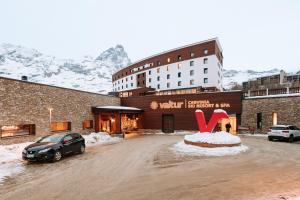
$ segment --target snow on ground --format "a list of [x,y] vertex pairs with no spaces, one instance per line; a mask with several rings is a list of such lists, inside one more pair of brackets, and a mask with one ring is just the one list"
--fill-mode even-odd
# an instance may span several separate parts
[[100,132],[96,133],[92,133],[88,135],[83,135],[87,147],[92,146],[104,144],[110,144],[120,142],[122,139],[118,137],[112,137],[108,134],[104,132]]
[[26,142],[26,143],[15,144],[9,145],[0,145],[0,183],[7,177],[14,175],[23,171],[24,169],[21,162],[22,160],[22,152],[24,148],[30,144],[32,144],[30,142]]
[[268,137],[268,135],[266,134],[254,134],[244,133],[246,134],[243,133],[238,135],[240,136],[244,136],[257,137]]
[[[30,144],[32,143],[30,142],[25,142],[27,143],[23,143],[8,145],[0,145],[0,184],[7,177],[9,177],[15,175],[25,170],[24,166],[22,162],[22,152],[24,148]],[[109,134],[100,132],[98,133],[92,133],[88,135],[83,135],[86,141],[86,145],[87,147],[106,144],[110,144],[118,142],[119,142],[123,139],[116,137],[111,137]]]
[[239,137],[235,135],[233,135],[224,131],[220,131],[222,132],[208,133],[197,133],[190,135],[186,135],[184,138],[185,140],[193,142],[197,142],[213,144],[234,144],[241,143],[241,141]]
[[158,129],[141,129],[139,130],[140,134],[149,135],[172,135],[170,136],[177,135],[186,135],[193,134],[197,131],[182,130],[178,130],[173,133],[165,133]]
[[192,145],[188,145],[181,141],[172,146],[171,149],[177,153],[190,155],[205,156],[218,156],[235,155],[240,153],[245,152],[249,149],[248,147],[244,145],[232,147],[224,147],[208,148],[200,147]]

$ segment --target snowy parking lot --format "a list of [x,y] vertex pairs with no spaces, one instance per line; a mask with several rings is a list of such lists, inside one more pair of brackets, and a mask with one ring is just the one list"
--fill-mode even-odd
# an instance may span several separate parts
[[[175,135],[160,135],[146,135],[122,141],[118,138],[111,139],[103,135],[97,139],[92,135],[85,139],[90,142],[85,154],[68,157],[60,162],[48,164],[21,164],[25,168],[16,176],[12,176],[5,180],[0,187],[1,199],[114,199],[234,199],[260,200],[265,199],[283,199],[294,200],[300,196],[300,187],[298,187],[300,178],[300,156],[299,152],[300,143],[270,142],[265,137],[241,136],[243,144],[247,146],[249,150],[236,155],[226,156],[212,156],[183,154],[173,150],[174,145],[183,140],[183,136]],[[97,141],[103,144],[116,143],[112,145],[96,145]]]

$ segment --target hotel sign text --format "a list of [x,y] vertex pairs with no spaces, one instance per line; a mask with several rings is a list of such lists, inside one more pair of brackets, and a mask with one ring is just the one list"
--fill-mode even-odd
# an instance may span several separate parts
[[190,100],[186,100],[186,99],[183,101],[172,101],[170,100],[166,102],[162,102],[152,101],[150,105],[151,109],[155,110],[158,109],[173,109],[192,108],[200,109],[203,108],[210,108],[214,109],[223,108],[229,108],[231,107],[230,103],[223,102],[217,103],[212,103],[208,100],[194,100],[196,101]]

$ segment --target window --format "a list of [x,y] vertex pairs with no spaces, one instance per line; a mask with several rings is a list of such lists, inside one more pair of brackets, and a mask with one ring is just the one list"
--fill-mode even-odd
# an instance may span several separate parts
[[207,55],[208,53],[208,49],[204,49],[203,53],[204,51],[204,55]]
[[208,83],[208,78],[204,78],[204,83]]
[[178,72],[178,76],[180,79],[181,75],[181,72]]
[[128,80],[128,78],[126,78],[126,83]]
[[190,70],[190,76],[193,76],[194,74],[194,70]]
[[208,58],[204,58],[203,63],[206,64],[208,63]]
[[157,87],[157,89],[160,89],[160,84],[158,84]]
[[275,112],[273,113],[272,114],[272,123],[273,125],[277,125],[277,120],[278,122],[277,117],[277,113]]
[[169,71],[169,66],[166,66],[167,71]]
[[160,76],[158,76],[157,79],[157,81],[160,81]]
[[182,59],[181,55],[178,55],[178,60],[182,60]]
[[192,78],[190,81],[190,85],[194,85],[194,80]]
[[123,78],[121,82],[123,83]]
[[167,83],[167,88],[171,87],[170,86],[170,83]]
[[192,52],[190,52],[190,56],[191,58],[194,57],[194,53]]
[[178,81],[178,86],[181,86],[181,81]]
[[145,81],[143,79],[142,84],[145,85]]
[[149,73],[150,76],[151,74],[151,70],[150,69],[148,73]]
[[190,66],[194,66],[194,61],[190,61]]
[[140,78],[140,74],[139,75],[138,73],[137,78]]
[[131,76],[131,80],[133,80],[133,76]]
[[128,84],[126,84],[126,88],[128,88]]
[[161,64],[160,61],[157,61],[157,66],[159,66]]
[[137,86],[141,85],[140,84],[139,80],[137,83]]
[[71,122],[52,122],[51,125],[51,130],[52,132],[63,131],[71,131]]
[[178,69],[181,69],[182,64],[180,62],[177,66]]
[[133,87],[133,83],[131,83],[131,87]]
[[93,120],[86,120],[84,121],[83,122],[83,130],[88,129],[92,129],[93,127]]
[[203,73],[206,74],[208,73],[208,68],[204,68],[204,69]]
[[157,73],[160,73],[160,68],[157,68]]
[[11,125],[1,126],[0,129],[1,138],[10,137],[18,136],[29,135],[35,135],[35,124],[26,124],[22,125]]
[[149,83],[151,83],[151,78],[149,78]]
[[169,64],[171,62],[171,58],[168,58],[167,61]]
[[262,129],[262,113],[257,113],[257,129]]
[[170,79],[170,74],[167,74],[167,79]]

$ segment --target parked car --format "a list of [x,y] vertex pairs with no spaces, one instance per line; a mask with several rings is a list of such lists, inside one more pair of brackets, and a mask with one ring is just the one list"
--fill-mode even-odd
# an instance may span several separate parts
[[43,137],[36,142],[28,146],[23,150],[22,155],[23,159],[29,161],[53,161],[55,162],[60,160],[66,155],[77,153],[81,153],[81,154],[85,152],[85,141],[83,137],[79,134],[77,133],[58,133],[56,134],[50,135]]
[[300,136],[300,130],[298,127],[291,125],[277,125],[272,127],[271,127],[268,132],[268,137],[269,141],[271,141],[275,139],[282,140],[286,140],[291,143],[294,142],[295,138],[299,138]]

